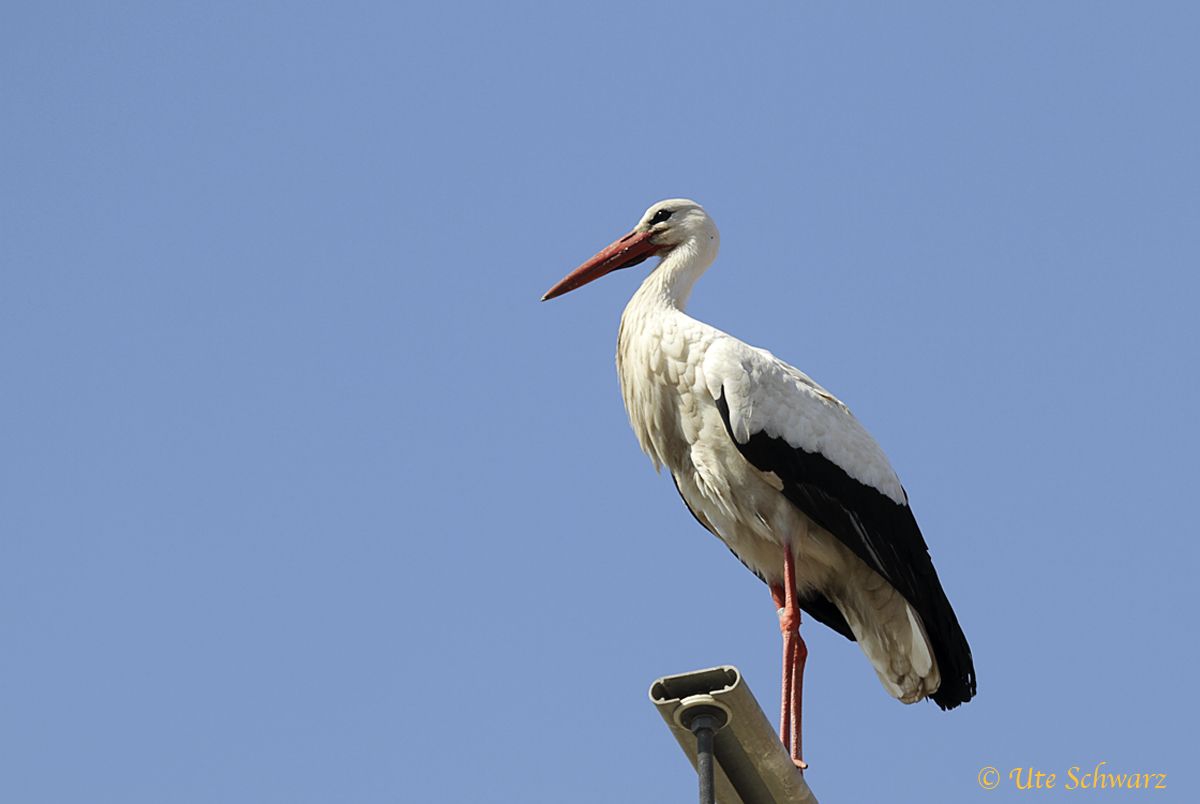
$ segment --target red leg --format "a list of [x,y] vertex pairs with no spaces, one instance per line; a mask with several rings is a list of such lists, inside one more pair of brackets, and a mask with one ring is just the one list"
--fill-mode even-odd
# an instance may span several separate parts
[[807,648],[802,636],[796,631],[793,656],[793,691],[792,718],[791,727],[794,734],[794,741],[791,754],[794,763],[802,770],[807,768],[807,763],[803,760],[802,745],[802,694],[803,674],[807,656]]
[[791,730],[793,698],[792,692],[794,663],[792,657],[793,648],[789,635],[789,629],[784,625],[786,609],[786,595],[782,586],[771,586],[770,588],[780,621],[783,640],[781,684],[781,707],[779,731],[780,739],[784,746],[790,750],[791,744]]
[[802,690],[803,672],[807,657],[807,648],[799,632],[801,616],[795,592],[796,587],[794,555],[788,546],[784,551],[784,583],[782,587],[771,586],[772,595],[778,610],[783,638],[783,672],[781,698],[780,738],[797,767],[804,769],[807,765],[802,758],[801,726],[802,722]]

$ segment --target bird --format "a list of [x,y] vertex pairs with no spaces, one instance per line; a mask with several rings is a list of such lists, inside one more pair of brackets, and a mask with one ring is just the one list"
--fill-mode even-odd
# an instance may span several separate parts
[[685,309],[693,287],[717,257],[721,238],[713,220],[697,202],[677,197],[650,205],[634,228],[561,279],[544,294],[541,301],[557,298],[605,275],[655,257],[659,260],[629,301],[620,319],[616,364],[623,399],[634,434],[656,469],[667,468],[690,514],[769,587],[783,637],[779,737],[799,771],[805,770],[801,727],[803,676],[808,650],[800,631],[802,612],[859,645],[888,694],[908,705],[927,698],[946,711],[969,701],[977,694],[972,651],[941,583],[901,482],[879,445],[845,404],[807,375],[771,354],[687,315]]

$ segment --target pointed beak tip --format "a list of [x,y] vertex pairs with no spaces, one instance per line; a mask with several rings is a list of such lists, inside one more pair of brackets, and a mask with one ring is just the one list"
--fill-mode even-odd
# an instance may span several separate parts
[[634,230],[611,244],[561,280],[544,294],[541,300],[545,301],[560,297],[613,271],[639,264],[649,257],[659,252],[659,248],[650,241],[650,232]]

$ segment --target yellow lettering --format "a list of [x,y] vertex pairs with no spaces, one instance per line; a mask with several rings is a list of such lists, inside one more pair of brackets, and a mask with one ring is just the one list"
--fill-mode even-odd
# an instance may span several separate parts
[[1159,778],[1154,789],[1166,789],[1165,781],[1168,775],[1160,773],[1161,774],[1154,774]]
[[1064,789],[1069,790],[1073,790],[1080,786],[1080,780],[1075,772],[1080,770],[1080,766],[1073,766],[1068,769],[1067,773],[1069,780]]
[[1029,773],[1024,782],[1022,780],[1022,774],[1023,768],[1013,768],[1009,774],[1009,778],[1014,781],[1018,790],[1028,790],[1032,785],[1032,768],[1028,769]]

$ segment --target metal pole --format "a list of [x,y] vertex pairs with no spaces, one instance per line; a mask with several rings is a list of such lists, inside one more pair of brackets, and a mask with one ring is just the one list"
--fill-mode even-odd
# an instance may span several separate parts
[[699,804],[715,804],[714,771],[714,746],[715,730],[721,726],[716,718],[709,714],[701,714],[692,719],[690,726],[697,739],[697,770],[699,786]]
[[704,696],[699,700],[695,699],[681,714],[680,723],[696,736],[696,765],[699,787],[699,804],[715,804],[714,762],[715,735],[729,722],[729,715],[726,709],[712,702],[711,696]]

